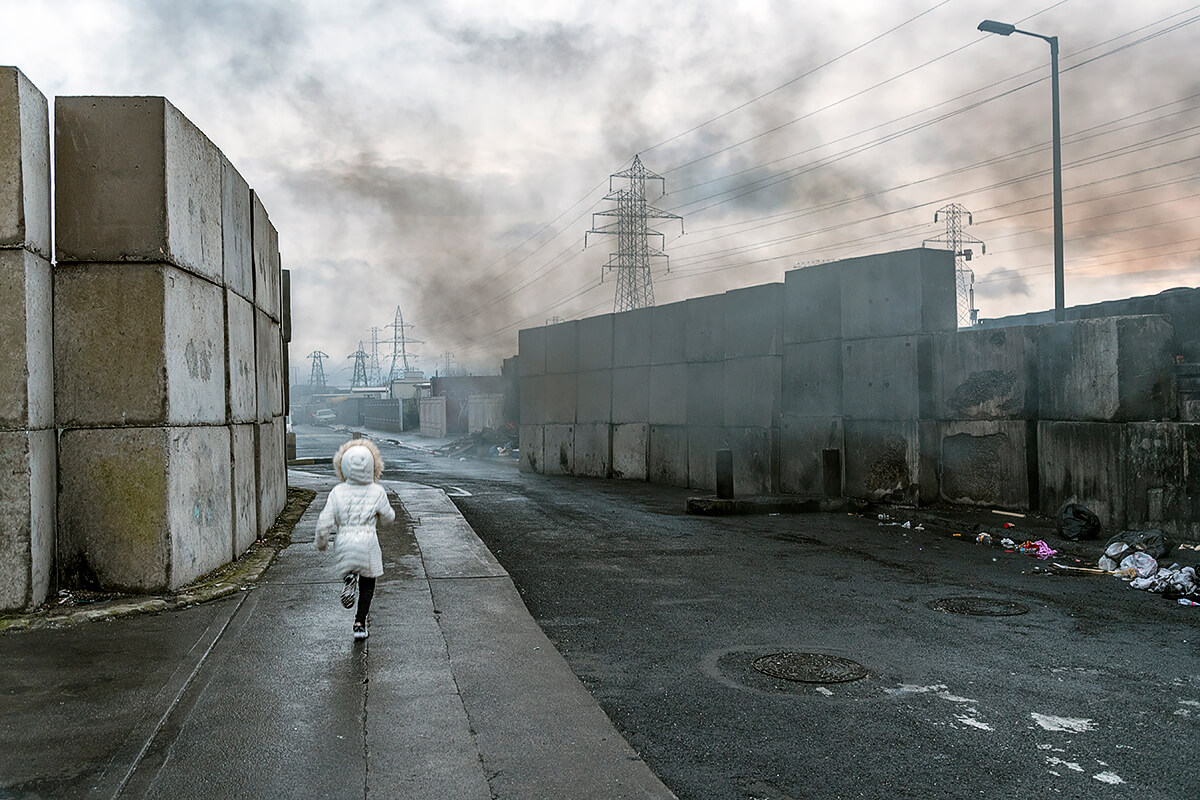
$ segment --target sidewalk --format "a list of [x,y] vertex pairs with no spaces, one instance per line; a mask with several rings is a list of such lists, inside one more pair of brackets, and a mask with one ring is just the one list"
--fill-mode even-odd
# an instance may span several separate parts
[[337,603],[340,582],[330,572],[332,557],[313,548],[315,522],[333,480],[291,470],[288,483],[319,491],[258,587],[229,598],[173,612],[0,635],[0,797],[169,797],[173,800],[222,797],[439,798],[674,798],[615,729],[530,616],[507,574],[440,489],[389,481],[412,525],[399,521],[381,536],[386,573],[377,586],[369,640],[355,643],[350,636],[351,613]]

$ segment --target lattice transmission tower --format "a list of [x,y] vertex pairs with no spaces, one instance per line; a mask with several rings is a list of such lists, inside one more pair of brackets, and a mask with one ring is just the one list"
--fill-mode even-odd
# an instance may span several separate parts
[[[406,376],[411,369],[407,349],[408,344],[423,344],[422,340],[410,338],[405,334],[406,329],[416,327],[404,322],[401,309],[398,305],[394,321],[385,327],[393,329],[392,348],[392,360],[388,378],[388,383],[397,378]],[[398,373],[396,367],[400,366],[402,371]]]
[[[585,248],[588,235],[617,235],[617,251],[611,254],[604,269],[617,269],[617,282],[614,303],[614,313],[655,305],[651,272],[651,260],[656,258],[667,259],[668,255],[650,245],[650,238],[656,236],[665,241],[662,233],[648,226],[647,219],[679,219],[683,230],[682,217],[656,208],[647,203],[645,193],[647,181],[660,180],[665,193],[665,179],[646,169],[640,160],[640,155],[635,155],[632,165],[628,169],[611,175],[609,192],[604,199],[615,202],[615,208],[593,214],[593,228],[585,233]],[[596,227],[596,216],[614,217],[615,221]],[[614,190],[614,179],[626,179],[627,184],[623,189]]]
[[381,369],[379,358],[379,333],[382,329],[378,326],[373,326],[370,328],[371,336],[371,349],[370,360],[368,366],[368,373],[372,385],[379,386],[383,384]]
[[986,254],[986,246],[983,241],[963,231],[963,217],[965,216],[968,225],[973,224],[972,214],[965,207],[957,203],[952,203],[941,208],[935,214],[934,223],[938,222],[940,217],[944,219],[946,226],[946,231],[943,235],[925,240],[923,244],[933,243],[946,245],[955,255],[955,268],[958,322],[960,327],[968,327],[976,323],[978,315],[974,302],[974,273],[966,264],[972,260],[973,250],[964,245],[980,244],[980,254]]
[[350,354],[347,358],[355,358],[351,388],[367,387],[369,385],[367,371],[367,367],[369,356],[365,349],[363,342],[360,340],[359,349],[354,353]]
[[312,360],[309,387],[313,390],[324,390],[327,386],[326,377],[323,363],[323,359],[330,357],[325,353],[318,350],[309,354],[307,358]]

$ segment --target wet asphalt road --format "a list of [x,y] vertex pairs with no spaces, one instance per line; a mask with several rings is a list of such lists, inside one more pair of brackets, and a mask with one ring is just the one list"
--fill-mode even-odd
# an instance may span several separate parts
[[[841,514],[700,519],[682,514],[687,491],[632,482],[555,478],[518,473],[515,463],[438,458],[383,443],[390,476],[443,487],[511,575],[531,612],[631,745],[680,798],[949,798],[1083,797],[1194,798],[1200,796],[1200,614],[1106,577],[1054,577],[1032,573],[1032,560],[930,533],[879,526],[875,520]],[[759,657],[782,652],[823,653],[852,660],[868,670],[863,680],[821,685],[770,678],[750,666]],[[941,613],[926,606],[936,599],[968,596],[1020,603],[1030,610],[1018,616],[984,617]],[[329,454],[342,436],[301,428],[300,454]]]

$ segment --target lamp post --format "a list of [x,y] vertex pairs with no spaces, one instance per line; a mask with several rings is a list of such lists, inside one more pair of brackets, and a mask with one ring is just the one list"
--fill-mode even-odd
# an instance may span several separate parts
[[1014,25],[985,19],[977,26],[980,31],[1006,36],[1017,33],[1041,39],[1049,43],[1051,59],[1052,99],[1053,200],[1054,226],[1055,321],[1060,322],[1064,320],[1065,299],[1064,294],[1064,250],[1062,196],[1059,93],[1058,56],[1058,38],[1017,29]]

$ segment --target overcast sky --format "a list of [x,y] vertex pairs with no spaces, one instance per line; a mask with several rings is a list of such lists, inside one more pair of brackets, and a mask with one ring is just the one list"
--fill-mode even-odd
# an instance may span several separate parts
[[348,382],[354,349],[402,310],[426,373],[452,366],[487,375],[516,350],[518,329],[611,311],[616,280],[601,267],[617,244],[612,237],[584,237],[595,211],[605,210],[609,175],[627,167],[635,154],[665,179],[667,194],[652,201],[685,220],[660,224],[671,266],[656,265],[654,291],[659,304],[770,281],[805,263],[912,247],[946,232],[933,212],[958,202],[974,214],[967,233],[987,242],[987,255],[973,259],[979,314],[990,317],[1052,307],[1049,47],[1037,38],[980,34],[975,26],[988,17],[1061,39],[1067,305],[1200,284],[1200,69],[1200,6],[1184,0],[870,0],[558,2],[303,0],[1,0],[0,63],[16,65],[49,97],[65,95],[163,95],[210,136],[261,195],[275,224],[293,288],[292,366],[306,381],[312,350],[331,354],[330,372]]

